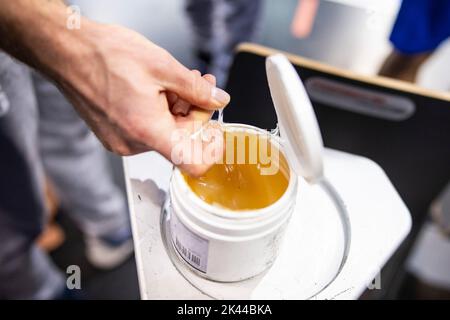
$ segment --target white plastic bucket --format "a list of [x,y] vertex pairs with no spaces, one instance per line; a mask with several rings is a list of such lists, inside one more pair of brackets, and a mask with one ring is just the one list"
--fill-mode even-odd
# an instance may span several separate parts
[[[288,187],[282,197],[270,206],[261,209],[236,212],[208,204],[201,199],[192,191],[179,170],[175,168],[170,185],[169,198],[170,222],[169,227],[173,246],[178,258],[188,265],[191,270],[201,276],[213,280],[223,282],[230,282],[239,281],[253,277],[264,271],[272,265],[277,256],[288,221],[294,209],[297,193],[298,178],[290,166]],[[268,134],[264,130],[251,126],[239,124],[224,124],[233,130],[245,130],[255,134]],[[271,142],[284,154],[283,148],[275,137]]]

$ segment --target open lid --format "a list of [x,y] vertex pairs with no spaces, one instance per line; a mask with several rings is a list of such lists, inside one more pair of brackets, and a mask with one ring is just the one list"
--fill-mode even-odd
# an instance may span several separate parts
[[293,169],[297,174],[302,176],[310,183],[316,183],[323,175],[323,161],[322,157],[323,149],[323,143],[317,120],[314,113],[312,105],[301,80],[293,66],[285,56],[281,54],[276,54],[266,58],[266,71],[271,95],[277,115],[281,138],[283,139],[283,145],[289,162]]

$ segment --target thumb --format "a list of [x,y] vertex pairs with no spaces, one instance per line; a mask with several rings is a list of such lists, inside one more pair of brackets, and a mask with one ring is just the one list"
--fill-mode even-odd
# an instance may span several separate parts
[[191,71],[182,65],[174,59],[169,65],[169,70],[165,76],[163,87],[169,91],[177,94],[180,98],[193,105],[204,109],[213,110],[219,109],[225,107],[230,101],[230,97],[228,93],[214,85],[201,76],[200,72]]

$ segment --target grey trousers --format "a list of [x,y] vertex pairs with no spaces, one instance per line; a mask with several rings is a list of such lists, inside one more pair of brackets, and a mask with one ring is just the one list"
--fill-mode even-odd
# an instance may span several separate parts
[[44,175],[50,177],[64,209],[86,234],[100,236],[121,228],[128,220],[126,205],[123,197],[118,188],[113,183],[103,149],[95,137],[69,104],[54,86],[38,75],[0,51],[0,298],[15,299],[45,299],[52,298],[64,289],[65,281],[64,274],[55,267],[47,255],[35,245],[35,239],[42,232],[46,219],[46,211],[44,199]]
[[199,52],[200,55],[207,55],[206,70],[200,70],[216,75],[218,86],[224,86],[226,81],[226,77],[233,58],[235,47],[240,43],[254,40],[259,28],[262,8],[262,0],[186,0],[186,12],[193,28],[195,39],[195,47]]

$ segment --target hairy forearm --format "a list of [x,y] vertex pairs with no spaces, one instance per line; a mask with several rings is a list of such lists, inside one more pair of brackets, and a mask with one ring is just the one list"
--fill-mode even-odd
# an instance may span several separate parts
[[82,20],[86,24],[84,30],[68,30],[67,25],[68,14],[66,6],[62,0],[0,0],[0,49],[5,51],[19,60],[41,71],[56,80],[64,77],[68,72],[68,63],[73,62],[77,55],[87,54],[90,49],[87,35],[91,22]]
[[[96,23],[82,17],[80,28],[70,29],[67,24],[69,16],[67,8],[62,1],[40,0],[0,0],[0,48],[43,73],[53,80],[105,146],[110,150],[122,155],[129,155],[151,150],[156,150],[168,159],[172,161],[172,133],[181,130],[193,133],[197,123],[207,123],[214,110],[226,106],[230,99],[229,95],[215,86],[215,78],[211,75],[201,76],[200,72],[187,69],[166,51],[132,30],[117,26]],[[199,164],[183,163],[179,165],[190,174],[197,175],[206,171],[211,164]],[[177,106],[183,108],[183,112],[173,112]],[[205,141],[201,140],[200,144],[205,146]],[[223,156],[217,151],[217,157]]]

